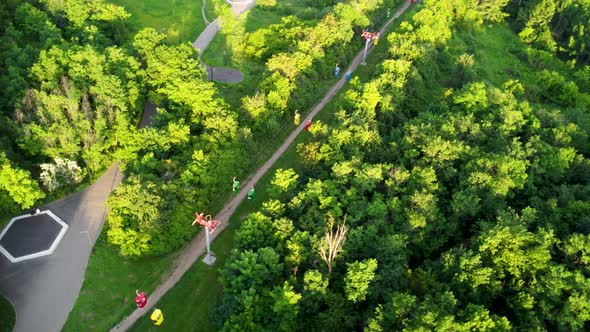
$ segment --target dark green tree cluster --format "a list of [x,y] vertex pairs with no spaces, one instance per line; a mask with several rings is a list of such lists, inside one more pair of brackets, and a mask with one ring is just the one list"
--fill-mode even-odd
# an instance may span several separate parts
[[[113,154],[118,148],[117,136],[122,132],[132,131],[139,115],[142,87],[142,74],[138,63],[126,50],[116,46],[113,37],[129,15],[124,9],[101,0],[91,1],[70,0],[61,2],[51,1],[9,1],[0,3],[0,14],[3,23],[0,29],[0,83],[3,87],[0,93],[0,148],[3,152],[3,165],[10,165],[27,176],[36,178],[40,172],[39,165],[58,159],[66,159],[78,164],[91,179],[97,177],[112,161]],[[13,197],[10,211],[31,207],[36,199],[44,196],[36,185],[23,184],[22,188],[1,189],[1,194]],[[24,200],[12,194],[16,192],[27,192],[28,199]]]
[[539,72],[539,86],[526,86],[514,79],[496,87],[474,72],[449,86],[444,86],[450,54],[446,44],[456,30],[483,28],[485,22],[501,22],[506,1],[487,2],[482,7],[477,0],[429,0],[400,33],[390,35],[390,55],[381,67],[380,75],[365,85],[354,79],[342,100],[333,125],[315,124],[311,131],[315,141],[297,146],[303,170],[278,170],[269,190],[271,199],[245,220],[236,235],[236,245],[221,274],[224,295],[211,314],[223,331],[410,331],[443,330],[451,331],[532,330],[584,331],[590,328],[590,277],[588,249],[590,230],[590,172],[588,114],[570,111],[589,107],[587,92],[557,73]]
[[165,36],[152,29],[146,29],[139,32],[133,42],[145,73],[150,100],[158,105],[158,113],[153,124],[149,127],[140,129],[133,137],[126,137],[121,140],[124,146],[117,155],[120,160],[126,161],[125,170],[128,177],[109,199],[110,213],[108,219],[109,226],[108,235],[111,242],[120,246],[123,254],[136,256],[166,252],[178,247],[194,234],[195,229],[190,222],[195,211],[208,212],[212,202],[223,197],[230,185],[231,176],[248,165],[248,159],[241,147],[248,137],[240,134],[236,114],[230,111],[220,98],[200,65],[196,52],[189,43],[176,46],[161,44]]
[[293,16],[284,17],[280,23],[246,34],[242,47],[244,54],[248,57],[265,63],[264,79],[255,95],[244,98],[242,108],[257,131],[271,133],[297,109],[303,109],[312,105],[317,99],[317,92],[321,80],[333,77],[336,64],[345,67],[361,44],[360,30],[369,26],[375,28],[374,19],[383,16],[386,7],[394,8],[399,1],[364,1],[351,0],[334,3],[330,1],[314,2],[313,6],[323,9],[320,13],[324,13],[319,20],[303,21]]
[[590,60],[590,51],[588,47],[590,40],[587,32],[590,27],[590,3],[586,0],[511,0],[507,10],[514,19],[513,24],[523,42],[547,50],[557,53],[572,60],[575,64],[587,65]]

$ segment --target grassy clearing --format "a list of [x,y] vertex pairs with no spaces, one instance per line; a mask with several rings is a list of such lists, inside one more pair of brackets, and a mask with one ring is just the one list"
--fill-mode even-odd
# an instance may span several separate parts
[[129,331],[215,331],[209,321],[209,301],[213,301],[221,295],[222,290],[218,282],[219,274],[218,267],[223,265],[231,250],[235,231],[235,224],[230,224],[212,245],[212,249],[217,259],[214,266],[208,266],[199,259],[185,274],[173,289],[168,292],[158,303],[156,307],[162,310],[164,315],[164,321],[162,325],[157,327],[152,324],[149,318],[150,311],[137,322]]
[[15,322],[15,318],[16,318],[14,309],[11,303],[7,299],[0,295],[0,332],[9,332],[13,329]]
[[170,271],[173,260],[177,257],[177,253],[170,254],[154,258],[147,258],[135,260],[120,256],[116,247],[109,244],[106,238],[106,231],[103,230],[93,250],[85,275],[85,280],[76,303],[62,331],[107,331],[136,308],[134,300],[136,289],[141,289],[149,293],[164,279],[163,271]]
[[473,54],[475,59],[474,69],[478,79],[499,87],[505,82],[512,79],[517,79],[526,86],[536,86],[536,73],[540,70],[545,69],[558,72],[570,80],[576,80],[571,76],[572,71],[565,63],[553,56],[538,58],[537,63],[533,64],[529,61],[532,51],[527,45],[523,44],[510,28],[506,25],[494,25],[484,27],[480,30],[455,32],[448,45],[449,51],[454,57],[464,53]]
[[159,32],[166,34],[168,42],[176,44],[184,42],[191,42],[195,40],[201,31],[206,27],[201,12],[202,0],[144,0],[140,1],[134,0],[109,0],[113,3],[125,7],[127,11],[131,14],[129,21],[134,33],[143,28],[150,27],[155,29]]
[[521,61],[521,57],[526,57],[526,48],[508,27],[495,26],[485,27],[478,31],[468,31],[456,32],[448,45],[450,54],[457,57],[465,53],[474,55],[475,63],[473,68],[476,73],[477,77],[484,78],[489,83],[493,85],[500,86],[506,81],[510,79],[518,79],[527,83],[531,78],[531,74],[529,66]]

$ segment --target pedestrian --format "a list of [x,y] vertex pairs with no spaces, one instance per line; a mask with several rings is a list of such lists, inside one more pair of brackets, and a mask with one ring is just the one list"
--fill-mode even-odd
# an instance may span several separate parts
[[154,309],[153,313],[151,314],[150,318],[154,324],[154,325],[158,326],[162,324],[163,320],[164,320],[163,313],[160,309]]
[[240,183],[234,175],[233,179],[232,190],[233,192],[237,192],[239,189]]
[[139,290],[136,290],[136,304],[139,309],[143,309],[147,304],[147,298],[144,292],[140,292]]
[[300,113],[299,115],[298,110],[296,110],[295,113],[294,118],[294,122],[295,126],[298,126],[300,122]]
[[376,33],[373,39],[374,45],[377,46],[378,44],[379,39],[380,35],[379,33]]
[[348,69],[345,76],[345,79],[347,82],[350,81],[351,75],[351,71],[352,70]]
[[308,118],[305,125],[305,130],[308,132],[312,122],[311,119]]
[[248,192],[247,196],[248,200],[253,200],[255,197],[255,190],[253,186],[252,186],[250,190]]
[[340,73],[340,69],[341,70],[338,63],[337,65],[336,63],[335,73],[335,77],[338,78]]

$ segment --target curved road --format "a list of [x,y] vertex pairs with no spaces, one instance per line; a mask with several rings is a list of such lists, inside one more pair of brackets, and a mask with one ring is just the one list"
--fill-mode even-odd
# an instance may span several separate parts
[[89,257],[94,244],[100,233],[106,214],[105,202],[109,194],[121,181],[123,176],[116,163],[93,184],[85,190],[39,208],[43,210],[49,209],[69,225],[69,229],[52,255],[12,264],[4,255],[0,255],[0,291],[14,304],[17,317],[13,332],[47,332],[60,331],[76,301],[81,287]]
[[[202,62],[200,63],[205,67],[209,80],[230,83],[237,83],[243,80],[243,75],[239,70],[230,68],[208,66]],[[211,42],[221,28],[219,22],[219,17],[212,22],[208,23],[206,27],[203,31],[193,43],[193,47],[199,50],[199,58]],[[232,1],[226,0],[227,3],[231,5],[233,14],[237,17],[251,8],[256,4],[255,0]],[[204,11],[205,2],[203,2],[202,13],[204,19],[208,22],[205,16]]]

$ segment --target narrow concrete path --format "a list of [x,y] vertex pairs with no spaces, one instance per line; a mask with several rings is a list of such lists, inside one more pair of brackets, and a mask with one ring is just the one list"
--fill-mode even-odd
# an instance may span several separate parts
[[148,99],[144,108],[144,112],[143,112],[141,121],[138,127],[139,129],[151,126],[157,114],[156,108],[158,107],[154,104]]
[[206,27],[197,38],[193,43],[193,47],[199,50],[199,57],[203,53],[215,36],[220,29],[219,20],[218,18],[212,22],[208,25]]
[[248,10],[254,6],[255,6],[256,2],[255,0],[226,0],[226,2],[232,6],[232,11],[236,17],[240,15]]
[[201,10],[202,16],[204,20],[206,25],[208,25],[212,22],[208,21],[208,20],[206,16],[206,4],[207,0],[202,0],[202,5]]
[[116,163],[93,184],[83,191],[69,196],[59,201],[40,207],[41,211],[48,209],[68,224],[69,229],[52,255],[12,264],[5,256],[0,255],[0,291],[14,304],[17,317],[13,332],[27,332],[38,331],[55,332],[60,331],[76,301],[80,290],[91,251],[102,229],[107,211],[104,204],[109,194],[121,181],[123,177]]
[[[201,62],[201,63],[206,69],[209,80],[227,83],[237,83],[243,80],[243,75],[240,70],[229,68],[209,66]],[[201,33],[193,43],[193,47],[199,50],[199,57],[200,57],[221,28],[219,21],[219,17],[206,26],[205,30]],[[255,0],[232,1],[226,0],[226,2],[232,6],[232,11],[236,18],[251,8],[256,4]],[[202,9],[203,18],[207,21],[204,11],[205,3],[204,1]]]
[[[127,331],[140,317],[149,312],[165,293],[175,285],[189,268],[195,263],[197,259],[205,253],[206,247],[205,234],[202,230],[185,248],[176,263],[173,273],[149,295],[148,304],[145,308],[136,310],[113,328],[111,332]],[[220,212],[214,219],[220,221],[220,225],[212,236],[213,241],[228,225],[229,219],[246,196],[248,189],[255,185],[274,164],[278,160],[304,128],[306,122],[301,120],[301,124],[291,133],[280,147],[264,165],[260,168],[243,184],[242,188],[236,196],[228,202]],[[345,79],[341,78],[337,83],[332,86],[319,103],[314,106],[308,117],[315,117],[333,97],[346,83]],[[394,16],[378,31],[383,37],[395,19],[408,9],[411,1],[407,0],[397,11]],[[356,70],[362,60],[364,49],[357,54],[348,68],[352,71]],[[373,49],[372,45],[369,51]]]

